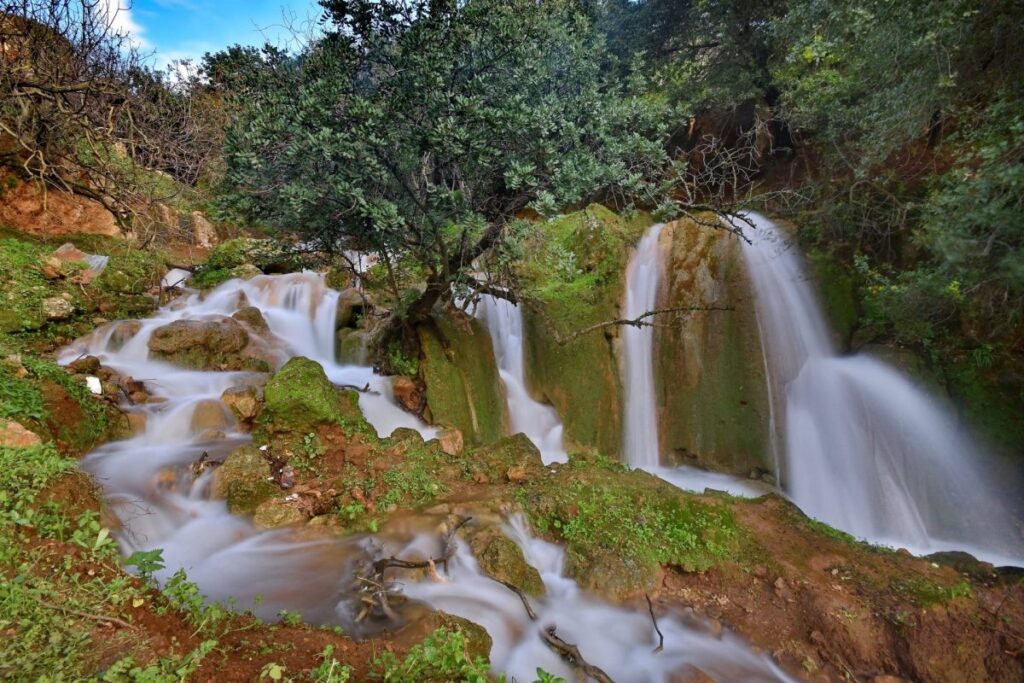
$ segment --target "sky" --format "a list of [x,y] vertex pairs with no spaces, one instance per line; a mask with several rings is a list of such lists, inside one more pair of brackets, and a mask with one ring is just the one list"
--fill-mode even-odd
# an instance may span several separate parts
[[104,0],[115,27],[129,34],[143,55],[150,55],[149,62],[160,69],[175,59],[199,59],[207,52],[213,52],[233,44],[260,45],[268,41],[283,48],[291,41],[290,33],[284,28],[287,18],[294,18],[299,25],[308,25],[320,16],[316,0]]

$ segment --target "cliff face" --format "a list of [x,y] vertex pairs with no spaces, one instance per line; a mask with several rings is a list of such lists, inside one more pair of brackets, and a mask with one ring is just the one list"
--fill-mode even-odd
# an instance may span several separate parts
[[710,469],[746,474],[755,469],[772,470],[769,433],[770,411],[752,289],[745,273],[738,239],[730,233],[686,219],[669,224],[663,231],[660,246],[666,266],[659,299],[659,308],[687,307],[724,309],[691,312],[674,317],[665,316],[655,331],[655,375],[663,462],[691,463]]

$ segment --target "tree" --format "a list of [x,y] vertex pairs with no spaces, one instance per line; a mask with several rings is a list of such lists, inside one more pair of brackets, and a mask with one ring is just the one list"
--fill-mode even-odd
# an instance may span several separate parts
[[426,320],[437,302],[453,296],[453,285],[473,283],[480,256],[501,246],[516,218],[528,210],[544,214],[597,199],[619,207],[663,201],[671,184],[662,182],[671,165],[663,147],[665,110],[659,99],[630,93],[627,84],[602,77],[605,46],[580,6],[575,2],[414,0],[324,0],[328,32],[295,56],[242,62],[256,74],[237,95],[238,122],[229,130],[227,179],[232,188],[232,209],[330,246],[356,246],[377,252],[392,273],[401,266],[421,274],[425,288],[402,296],[388,336],[415,345],[414,327]]

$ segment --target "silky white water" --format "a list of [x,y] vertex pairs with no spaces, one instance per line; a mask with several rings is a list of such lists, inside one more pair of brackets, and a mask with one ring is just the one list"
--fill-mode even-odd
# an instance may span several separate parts
[[563,426],[555,409],[533,399],[526,388],[523,323],[521,310],[509,301],[488,295],[480,296],[477,314],[486,324],[492,341],[500,376],[503,382],[508,409],[511,434],[523,433],[538,447],[544,463],[566,462],[568,457],[563,446]]
[[[628,463],[637,468],[658,467],[660,460],[660,453],[653,362],[654,329],[648,324],[644,326],[624,326],[622,333],[623,359],[624,423],[623,449]],[[656,224],[649,229],[639,242],[626,270],[626,290],[622,318],[631,320],[656,309],[658,292],[664,270],[658,246],[663,224]],[[657,322],[649,317],[645,322],[650,323]]]
[[806,513],[863,539],[906,548],[920,555],[945,549],[965,550],[996,563],[1020,564],[1024,559],[1024,543],[1004,488],[988,468],[991,461],[962,429],[956,417],[896,369],[869,356],[837,356],[830,340],[828,328],[798,255],[772,221],[751,212],[754,229],[747,231],[752,243],[743,249],[754,287],[757,312],[773,401],[773,420],[782,443],[781,482],[788,495]]
[[[361,409],[382,437],[398,427],[412,427],[430,439],[437,432],[394,404],[388,378],[375,375],[370,368],[337,364],[334,360],[334,326],[338,294],[325,286],[320,275],[304,273],[228,282],[203,297],[190,292],[145,321],[108,324],[62,351],[62,363],[90,353],[121,374],[143,380],[156,401],[130,408],[147,413],[145,431],[132,439],[103,445],[87,457],[83,465],[97,478],[122,525],[116,534],[124,552],[162,548],[166,567],[155,576],[161,582],[182,568],[208,599],[252,610],[263,619],[274,619],[281,610],[298,611],[311,623],[339,624],[351,635],[372,635],[375,627],[355,620],[360,605],[352,585],[358,567],[375,557],[437,551],[438,535],[421,533],[433,518],[424,516],[412,532],[333,538],[300,528],[265,531],[256,528],[248,518],[229,515],[224,502],[209,498],[210,471],[194,479],[189,467],[204,455],[217,462],[250,437],[236,429],[226,408],[220,435],[193,425],[193,417],[200,403],[218,400],[224,389],[258,380],[256,373],[191,371],[148,359],[147,342],[154,329],[178,319],[220,319],[249,304],[260,308],[271,330],[269,342],[281,365],[295,354],[317,359],[333,382],[372,388],[359,396]],[[684,663],[694,664],[721,682],[790,680],[768,660],[728,633],[713,637],[702,625],[666,615],[659,621],[666,637],[664,652],[653,654],[654,632],[646,610],[632,611],[606,604],[582,593],[574,582],[562,575],[562,550],[531,538],[519,522],[509,530],[544,576],[549,595],[534,603],[545,627],[550,624],[617,681],[668,680]],[[495,670],[514,672],[518,680],[532,680],[537,665],[571,678],[571,672],[542,642],[515,594],[483,575],[461,542],[446,583],[413,580],[404,587],[408,595],[433,607],[469,617],[488,628],[495,641],[492,657]]]

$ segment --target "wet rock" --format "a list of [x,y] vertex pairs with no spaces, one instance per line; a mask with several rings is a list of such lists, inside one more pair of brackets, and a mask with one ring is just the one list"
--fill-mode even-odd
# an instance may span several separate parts
[[269,371],[270,365],[264,353],[250,344],[250,336],[240,323],[230,318],[212,321],[179,320],[154,330],[147,344],[153,357],[193,369]]
[[133,436],[139,435],[145,432],[147,417],[146,413],[134,411],[132,412],[126,412],[125,415],[129,427],[130,433]]
[[226,431],[231,427],[231,421],[225,410],[224,404],[215,399],[207,399],[199,402],[196,406],[192,415],[190,426],[192,433],[199,434],[209,430]]
[[141,322],[132,320],[131,321],[123,321],[114,323],[115,326],[108,340],[107,348],[111,351],[118,351],[133,337],[141,330]]
[[941,565],[951,567],[960,573],[978,579],[984,579],[991,578],[995,572],[994,565],[979,560],[969,553],[961,551],[944,551],[931,554],[925,558],[932,562]]
[[490,527],[471,535],[470,546],[482,571],[492,577],[508,583],[531,595],[544,595],[545,587],[538,571],[527,562],[520,547],[503,533],[500,528]]
[[264,333],[269,332],[269,327],[261,311],[257,308],[253,306],[247,306],[235,312],[231,317],[234,319],[247,325],[254,331],[258,333]]
[[505,398],[501,387],[490,334],[478,319],[447,315],[437,315],[429,325],[421,325],[417,328],[423,353],[419,369],[419,375],[425,387],[430,420],[436,424],[460,429],[467,442],[480,445],[496,442],[506,431],[507,419]]
[[476,466],[492,481],[506,479],[517,481],[525,480],[531,473],[543,468],[540,452],[536,447],[525,435],[520,433],[500,440],[492,445],[476,450]]
[[199,211],[193,211],[190,218],[193,240],[196,245],[202,248],[209,248],[215,245],[218,239],[216,231],[214,227],[207,219],[203,213]]
[[368,365],[370,358],[370,351],[369,347],[370,335],[366,330],[350,328],[343,328],[337,331],[336,340],[337,349],[336,354],[339,362],[360,365]]
[[43,314],[48,321],[60,321],[70,318],[74,311],[73,305],[68,301],[60,297],[51,297],[42,300],[41,305]]
[[100,370],[100,360],[95,356],[90,355],[75,360],[68,365],[66,369],[75,374],[81,374],[94,375]]
[[678,671],[673,674],[670,679],[670,683],[715,683],[715,679],[697,667],[691,664],[686,664]]
[[42,443],[40,437],[17,422],[6,420],[0,420],[0,446],[8,448],[28,448]]
[[303,357],[296,357],[287,362],[268,382],[264,390],[265,403],[264,410],[275,431],[308,431],[317,424],[332,421],[344,413],[339,395],[318,363]]
[[415,378],[404,376],[397,376],[392,379],[392,389],[394,397],[401,407],[407,411],[417,415],[421,414],[425,406],[426,398],[422,388]]
[[359,290],[354,288],[348,288],[340,292],[337,305],[337,314],[335,323],[337,328],[347,328],[356,327],[359,321],[359,317],[365,313],[370,307],[369,299]]
[[896,676],[890,675],[879,675],[871,678],[871,683],[908,683],[907,679]]
[[256,386],[235,386],[224,391],[220,399],[226,405],[238,421],[244,423],[252,422],[259,413],[263,398],[263,388]]
[[461,431],[454,428],[444,428],[439,434],[438,439],[441,450],[448,455],[461,455],[464,450],[464,439]]
[[213,480],[212,492],[214,497],[226,500],[229,511],[235,514],[250,514],[263,502],[279,491],[273,480],[271,467],[259,449],[248,445],[237,449],[228,456],[223,465],[216,470]]
[[306,516],[302,511],[279,498],[272,498],[260,504],[256,509],[253,516],[254,523],[259,527],[269,529],[299,524],[306,521]]

